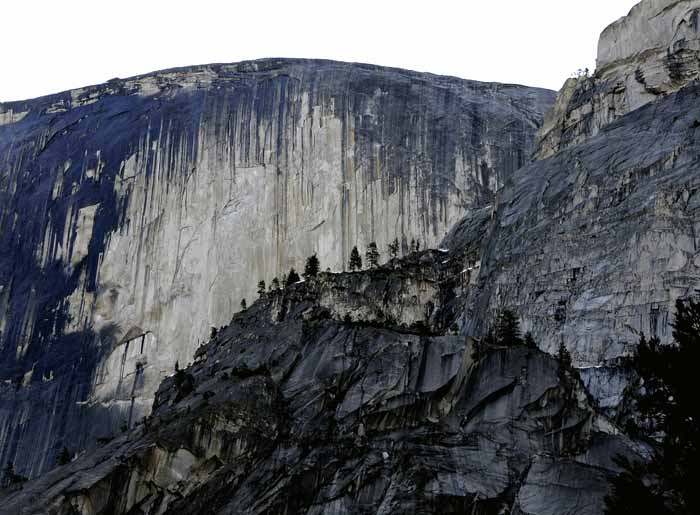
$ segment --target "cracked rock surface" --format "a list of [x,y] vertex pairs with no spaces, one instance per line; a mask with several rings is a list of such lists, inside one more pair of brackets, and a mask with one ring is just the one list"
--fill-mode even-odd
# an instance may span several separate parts
[[134,513],[479,513],[560,514],[600,513],[609,475],[616,469],[609,459],[612,451],[633,452],[633,446],[592,404],[576,374],[561,376],[557,360],[533,347],[495,348],[476,354],[471,338],[427,331],[417,334],[396,321],[341,321],[345,313],[321,305],[328,287],[352,297],[372,283],[377,286],[399,266],[407,278],[417,279],[429,265],[437,272],[442,255],[426,252],[412,264],[400,262],[367,272],[323,276],[264,296],[246,311],[238,314],[212,341],[198,350],[194,365],[166,379],[158,391],[152,416],[141,425],[95,451],[49,473],[3,499],[3,514]]
[[544,112],[553,102],[554,92],[521,86],[483,83],[368,65],[297,59],[271,59],[168,70],[25,101],[0,104],[0,462],[14,461],[20,473],[32,477],[52,467],[60,448],[85,449],[125,424],[131,426],[149,412],[157,386],[177,361],[184,366],[213,327],[224,325],[243,298],[254,299],[257,280],[272,281],[316,252],[324,269],[343,270],[354,244],[363,249],[373,240],[384,253],[388,242],[398,238],[404,253],[414,237],[425,247],[434,246],[465,212],[492,203],[494,191],[527,159]]

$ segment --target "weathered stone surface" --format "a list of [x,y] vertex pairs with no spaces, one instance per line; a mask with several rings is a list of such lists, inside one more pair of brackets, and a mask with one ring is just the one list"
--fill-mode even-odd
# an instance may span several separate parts
[[641,335],[656,336],[666,343],[672,340],[671,324],[676,299],[689,297],[700,288],[700,264],[697,235],[700,211],[697,156],[700,152],[700,86],[692,83],[679,91],[636,110],[604,128],[595,137],[521,169],[514,175],[513,183],[500,192],[497,213],[487,244],[483,250],[478,278],[468,297],[461,326],[463,334],[482,335],[496,311],[506,305],[520,314],[524,331],[531,331],[541,348],[554,355],[562,341],[567,346],[590,393],[611,418],[621,415],[627,409],[624,397],[633,374],[618,358],[632,355]]
[[493,234],[482,258],[478,287],[473,289],[463,328],[468,334],[480,334],[496,308],[509,305],[522,315],[523,330],[530,330],[543,349],[555,354],[561,340],[565,342],[578,366],[596,366],[631,352],[642,333],[669,342],[672,338],[670,324],[676,299],[690,294],[700,286],[697,231],[700,220],[697,156],[700,152],[700,86],[690,85],[660,101],[642,107],[601,130],[600,134],[584,143],[569,148],[548,159],[532,163],[515,173],[512,184],[502,191]]
[[[616,470],[609,458],[613,452],[633,453],[630,442],[590,404],[582,384],[574,374],[563,376],[555,359],[537,349],[522,347],[493,349],[476,354],[470,339],[462,336],[421,335],[388,323],[339,321],[343,314],[320,304],[329,286],[351,299],[369,283],[382,283],[378,274],[400,271],[414,279],[424,272],[402,261],[374,271],[325,276],[268,294],[234,319],[213,341],[199,350],[193,366],[163,382],[156,399],[152,418],[111,443],[41,477],[3,499],[3,514],[67,513],[93,514],[108,506],[111,513],[307,513],[322,514],[379,513],[525,513],[533,515],[563,513],[600,513],[609,475]],[[425,253],[423,262],[439,268],[438,254]]]
[[79,449],[148,413],[155,388],[178,360],[184,366],[212,327],[226,322],[243,297],[252,299],[258,279],[269,282],[316,251],[324,267],[342,271],[351,248],[376,240],[382,252],[396,236],[405,248],[413,237],[433,247],[466,211],[492,202],[493,192],[529,156],[535,132],[553,98],[552,92],[518,86],[480,83],[374,66],[303,60],[265,60],[171,70],[0,106],[0,462],[15,461],[21,473],[32,476],[48,468],[63,445]]
[[547,157],[568,146],[579,143],[596,134],[603,127],[629,112],[678,90],[698,78],[700,71],[700,2],[696,0],[644,0],[632,8],[629,14],[607,27],[600,36],[596,71],[592,77],[571,78],[566,82],[557,99],[555,109],[548,113],[541,131],[535,155],[540,158]]

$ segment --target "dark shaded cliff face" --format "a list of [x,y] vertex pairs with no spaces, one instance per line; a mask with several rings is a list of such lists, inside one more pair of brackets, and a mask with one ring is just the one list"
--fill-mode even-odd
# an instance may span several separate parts
[[145,416],[161,378],[171,372],[176,361],[186,364],[211,327],[223,325],[243,297],[253,298],[255,284],[301,266],[307,255],[317,252],[324,268],[344,269],[351,246],[376,241],[382,250],[396,237],[405,245],[414,237],[425,246],[435,245],[464,212],[491,203],[494,190],[525,162],[544,112],[553,101],[553,92],[517,86],[480,83],[379,67],[322,61],[266,60],[230,65],[215,65],[166,71],[27,101],[0,105],[0,463],[13,459],[22,473],[33,476],[50,467],[62,445],[77,449]]
[[[434,315],[442,312],[447,320],[459,313],[438,299],[457,299],[468,293],[469,284],[457,279],[469,252],[446,259],[444,253],[430,251],[370,272],[327,275],[266,295],[245,312],[235,315],[230,325],[198,352],[193,366],[165,380],[156,397],[153,415],[137,428],[101,448],[51,472],[4,498],[2,514],[67,513],[270,513],[366,513],[599,514],[609,477],[616,469],[610,458],[614,452],[632,452],[633,446],[592,405],[574,371],[562,371],[556,359],[532,347],[495,348],[478,354],[471,339],[439,330],[439,316],[424,315],[421,333],[410,329],[412,297],[433,290]],[[378,290],[389,296],[400,290],[405,312],[377,318],[376,308],[396,304],[389,298],[382,300]],[[331,291],[337,302],[325,303]],[[350,312],[355,322],[342,322]]]

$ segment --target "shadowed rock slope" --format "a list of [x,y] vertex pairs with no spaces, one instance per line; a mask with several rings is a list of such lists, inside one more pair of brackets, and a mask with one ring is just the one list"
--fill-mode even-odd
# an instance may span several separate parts
[[[593,407],[574,370],[562,371],[556,359],[532,347],[491,348],[477,353],[471,339],[439,329],[460,312],[439,299],[461,299],[470,287],[458,277],[463,261],[432,250],[366,273],[330,274],[265,295],[198,351],[194,365],[165,380],[158,391],[152,415],[141,425],[95,451],[49,473],[3,499],[3,514],[241,513],[296,514],[445,513],[600,514],[609,475],[616,469],[609,459],[614,451],[631,452],[631,444]],[[422,313],[413,309],[430,303],[435,312]],[[420,332],[410,328],[417,316],[422,320]],[[404,309],[388,311],[398,303]]]
[[553,92],[519,86],[482,83],[367,65],[296,59],[267,60],[169,70],[21,102],[0,104],[0,462],[14,461],[21,474],[33,476],[51,467],[60,447],[83,448],[123,424],[131,425],[149,412],[157,386],[177,361],[186,364],[211,327],[223,325],[243,298],[253,297],[257,280],[271,281],[316,252],[325,266],[342,271],[352,246],[376,241],[382,249],[396,237],[405,249],[413,237],[433,247],[466,211],[491,203],[494,191],[527,159],[544,112],[553,101]]

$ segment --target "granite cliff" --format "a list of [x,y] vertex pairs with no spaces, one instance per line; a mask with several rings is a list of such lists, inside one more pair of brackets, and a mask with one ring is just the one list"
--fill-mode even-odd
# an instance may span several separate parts
[[[618,366],[619,358],[631,355],[642,334],[659,337],[666,344],[673,339],[670,328],[676,299],[689,297],[700,285],[700,261],[698,233],[698,168],[700,113],[698,107],[700,59],[697,17],[700,12],[700,1],[643,1],[602,33],[599,46],[599,68],[591,78],[575,79],[576,102],[570,101],[570,82],[562,89],[548,120],[561,116],[560,107],[566,105],[565,116],[559,120],[558,144],[551,146],[552,132],[547,122],[539,134],[538,159],[515,172],[510,183],[500,191],[491,236],[483,251],[478,289],[474,289],[462,323],[466,334],[481,334],[499,306],[508,306],[520,313],[524,330],[530,330],[541,348],[553,354],[563,341],[600,404],[613,409],[621,404],[628,373]],[[622,90],[625,101],[604,120],[598,117],[602,99],[611,99],[612,85]],[[656,78],[653,93],[637,80],[642,75]]]
[[607,27],[599,38],[596,72],[590,77],[587,73],[567,80],[559,94],[554,109],[548,113],[538,139],[538,147],[534,156],[541,158],[551,156],[559,150],[588,139],[608,124],[629,112],[678,90],[699,77],[700,41],[699,36],[700,8],[695,0],[644,0],[632,8],[629,14]]
[[[616,454],[645,457],[649,448],[625,433],[625,422],[635,416],[630,396],[640,384],[626,361],[643,333],[669,343],[674,301],[692,294],[700,283],[698,169],[700,165],[699,0],[644,0],[601,34],[597,71],[566,83],[539,133],[532,162],[525,158],[548,93],[519,87],[476,84],[406,72],[334,63],[286,62],[284,70],[331,68],[341,96],[310,96],[332,105],[318,130],[340,123],[340,139],[328,135],[324,171],[340,173],[336,223],[285,214],[300,224],[282,240],[270,239],[278,263],[265,271],[277,275],[315,250],[335,270],[264,294],[200,347],[178,327],[222,321],[201,314],[203,297],[159,287],[162,266],[176,279],[190,273],[190,289],[218,282],[207,260],[161,249],[166,235],[185,234],[173,247],[195,253],[201,240],[218,245],[219,229],[233,233],[222,256],[235,255],[241,234],[206,208],[190,209],[190,202],[219,206],[225,188],[209,190],[205,200],[197,191],[210,175],[206,159],[227,162],[217,143],[240,123],[197,124],[197,144],[192,148],[171,135],[146,139],[136,147],[149,157],[123,161],[116,167],[82,165],[86,177],[110,177],[107,199],[116,199],[105,223],[101,207],[86,211],[101,190],[73,184],[70,198],[89,199],[78,208],[64,200],[70,237],[38,230],[52,252],[30,242],[42,192],[68,191],[50,172],[44,186],[18,164],[9,168],[26,182],[7,180],[9,198],[33,198],[24,213],[17,208],[1,222],[13,224],[2,273],[25,278],[2,290],[8,336],[37,326],[45,339],[3,339],[3,371],[15,380],[4,387],[5,445],[30,471],[48,468],[15,442],[32,437],[40,406],[62,425],[38,453],[65,441],[66,429],[106,436],[98,448],[81,451],[75,460],[3,495],[3,514],[245,513],[460,513],[538,515],[601,513]],[[127,97],[168,107],[173,99],[202,89],[218,100],[220,81],[242,83],[272,73],[277,85],[280,62],[266,61],[159,74],[107,84],[77,95],[89,106],[103,106],[98,125],[123,122],[105,99]],[[342,272],[350,246],[376,240],[383,250],[393,236],[438,248],[409,253],[363,272]],[[484,337],[501,309],[512,308],[533,337],[528,344],[502,346]],[[278,114],[257,148],[276,163],[309,142],[275,129],[287,115]],[[409,93],[374,94],[377,73],[397,84],[420,82],[421,93],[406,105],[430,106],[426,119],[392,103]],[[29,108],[3,106],[6,132],[43,126]],[[37,163],[36,154],[18,152],[15,142],[34,141],[8,137],[7,162]],[[193,241],[190,226],[204,212],[217,231]],[[383,202],[374,202],[369,177],[391,178],[398,186],[380,190]],[[248,294],[263,269],[246,269],[250,286],[224,281],[230,291]],[[276,214],[260,193],[235,213],[243,219],[260,205]],[[17,263],[53,263],[53,268],[27,278]],[[175,233],[166,208],[170,192],[180,199]],[[75,122],[85,140],[100,132],[87,118]],[[175,372],[170,364],[196,349],[194,363]],[[59,363],[70,375],[62,381],[47,372],[46,363]],[[160,146],[184,145],[177,158],[160,156]],[[196,168],[182,165],[182,155],[197,147]],[[39,310],[40,302],[59,297],[61,309]],[[122,435],[113,429],[126,412],[131,415]],[[184,100],[171,115],[192,117]],[[146,401],[161,376],[150,417]],[[121,287],[145,295],[124,302]],[[295,162],[309,175],[311,156]],[[87,318],[75,317],[75,302],[84,305]],[[172,304],[158,302],[163,291],[171,291]],[[233,313],[233,294],[219,308]],[[21,331],[16,327],[17,306],[23,306]],[[291,173],[287,160],[274,177]],[[429,120],[428,129],[403,130]],[[12,258],[29,251],[36,261]],[[59,388],[73,388],[66,403]],[[151,326],[135,320],[167,320]],[[492,148],[483,138],[494,133]]]
[[[430,250],[360,273],[327,274],[266,294],[197,352],[194,365],[165,380],[156,397],[153,414],[135,429],[87,455],[53,471],[5,498],[5,514],[190,513],[342,514],[359,513],[600,514],[608,480],[617,469],[611,458],[614,453],[636,453],[636,446],[596,409],[576,372],[540,350],[526,346],[477,349],[474,339],[439,329],[460,313],[441,300],[460,298],[471,289],[469,278],[459,278],[463,260]],[[380,312],[397,301],[409,308],[400,313]],[[424,323],[420,332],[411,328],[417,315]],[[376,292],[401,292],[394,298],[384,298]],[[330,291],[344,302],[326,302]],[[433,313],[422,312],[432,303]]]
[[80,450],[147,415],[156,389],[178,362],[184,366],[213,327],[226,323],[243,298],[253,299],[258,279],[269,282],[316,252],[325,267],[342,271],[352,246],[376,241],[382,249],[396,237],[405,249],[413,238],[433,247],[465,212],[491,203],[496,189],[529,158],[537,128],[553,99],[553,92],[518,86],[482,83],[373,66],[322,61],[269,59],[260,61],[170,70],[26,101],[0,104],[0,462],[14,461],[21,473],[32,477],[53,466],[55,454],[64,446]]

